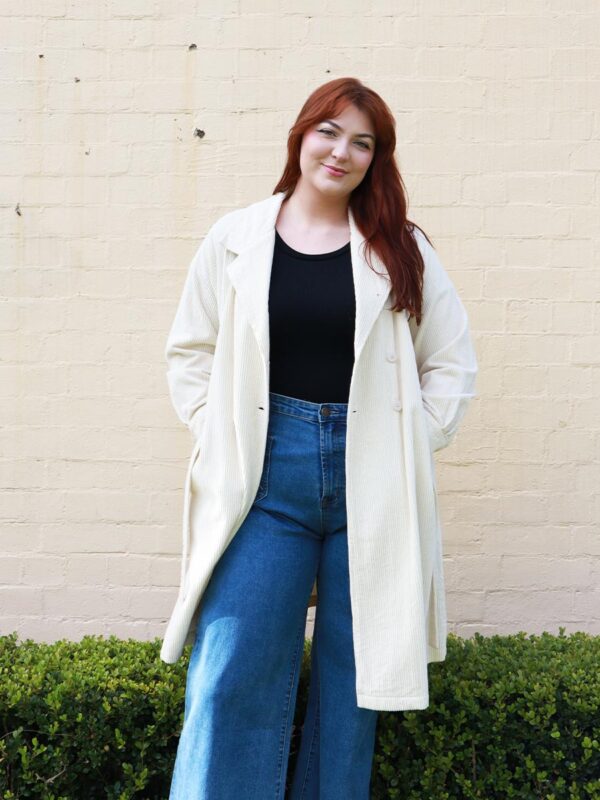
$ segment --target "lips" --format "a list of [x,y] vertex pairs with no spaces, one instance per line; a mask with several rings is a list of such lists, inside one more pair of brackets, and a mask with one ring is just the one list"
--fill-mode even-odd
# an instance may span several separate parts
[[337,176],[341,176],[346,174],[346,172],[342,170],[337,169],[329,165],[325,164],[323,164],[324,168],[331,174]]

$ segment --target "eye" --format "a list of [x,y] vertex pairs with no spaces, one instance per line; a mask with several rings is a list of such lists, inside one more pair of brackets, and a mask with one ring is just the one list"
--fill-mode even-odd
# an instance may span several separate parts
[[[361,141],[357,141],[356,143],[366,150],[370,150],[370,146],[366,143]],[[330,129],[318,129],[318,132],[335,135],[334,131]]]

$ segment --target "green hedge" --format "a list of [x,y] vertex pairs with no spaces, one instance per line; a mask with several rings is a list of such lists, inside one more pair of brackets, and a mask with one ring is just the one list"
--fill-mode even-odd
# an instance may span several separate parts
[[[566,637],[562,628],[559,635],[481,637],[465,640],[449,635],[447,661],[429,665],[430,705],[425,711],[379,712],[371,796],[376,800],[446,800],[477,798],[484,800],[525,800],[600,799],[600,638],[578,632]],[[51,644],[19,642],[15,634],[0,637],[0,793],[2,800],[38,798],[45,800],[166,800],[182,718],[189,646],[178,663],[169,666],[159,660],[160,643],[87,636],[78,643],[62,641]],[[294,766],[308,690],[310,643],[306,641],[287,780]]]

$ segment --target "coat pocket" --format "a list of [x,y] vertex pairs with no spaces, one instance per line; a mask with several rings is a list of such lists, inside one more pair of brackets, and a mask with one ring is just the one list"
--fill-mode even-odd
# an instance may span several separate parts
[[431,452],[434,452],[446,446],[447,442],[447,438],[442,427],[428,406],[422,401],[422,409],[426,424],[428,436]]
[[255,502],[262,500],[267,496],[269,489],[269,482],[271,459],[271,453],[274,439],[273,435],[268,434],[267,437],[262,473],[257,493],[255,498]]

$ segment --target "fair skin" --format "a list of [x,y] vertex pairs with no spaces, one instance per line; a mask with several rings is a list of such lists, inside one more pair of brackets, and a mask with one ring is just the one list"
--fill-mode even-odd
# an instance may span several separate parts
[[[347,209],[351,192],[363,179],[374,156],[375,144],[375,132],[368,116],[353,105],[349,105],[337,117],[330,117],[312,126],[303,136],[300,157],[301,176],[291,197],[283,203],[276,221],[276,229],[287,244],[300,252],[314,254],[333,251],[348,242],[350,238]],[[332,173],[324,165],[336,166],[346,172],[340,176]],[[370,134],[371,138],[359,134]]]

